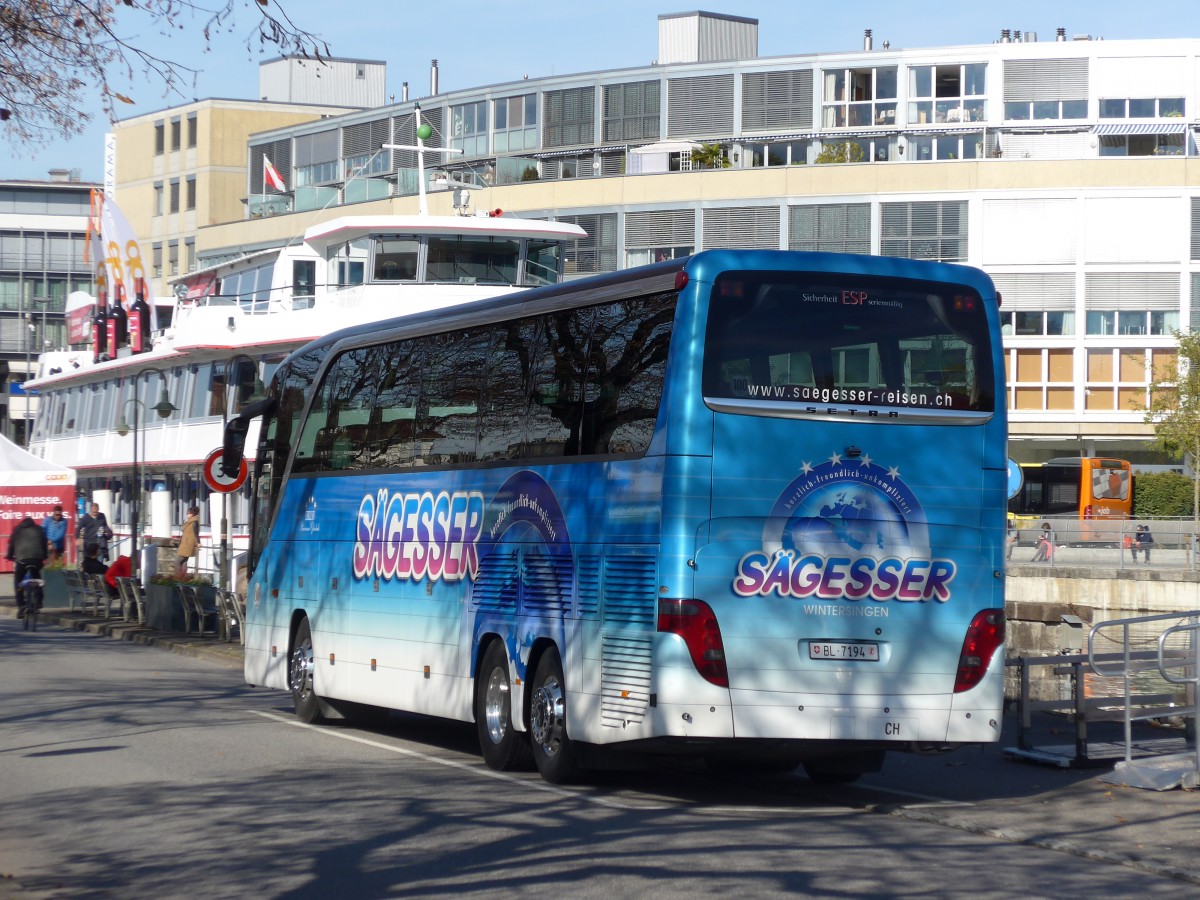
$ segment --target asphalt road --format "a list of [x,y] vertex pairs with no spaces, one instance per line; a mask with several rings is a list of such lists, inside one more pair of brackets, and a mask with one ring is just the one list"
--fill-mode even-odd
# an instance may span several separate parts
[[[1166,811],[1143,792],[1125,795],[1094,784],[1090,775],[999,763],[997,750],[970,750],[938,758],[902,757],[854,787],[821,788],[800,775],[719,778],[694,765],[600,773],[578,786],[547,786],[533,773],[500,774],[482,766],[471,726],[413,717],[395,718],[381,729],[300,726],[283,695],[246,688],[239,671],[155,649],[54,628],[24,634],[13,619],[0,619],[0,897],[389,897],[393,896],[670,897],[698,896],[955,897],[1190,896],[1196,887],[1165,874],[1174,854],[1196,857],[1195,797],[1177,792],[1171,828],[1178,846],[1159,857],[1083,852],[1090,845],[1162,842],[1157,831],[1135,829],[1140,815],[1157,828]],[[1124,819],[1130,831],[1114,836],[1114,819]]]

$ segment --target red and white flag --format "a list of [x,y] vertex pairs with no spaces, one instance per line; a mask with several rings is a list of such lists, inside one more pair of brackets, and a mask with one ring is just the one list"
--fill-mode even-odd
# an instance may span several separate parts
[[263,178],[264,188],[269,187],[281,192],[286,192],[286,186],[282,177],[269,160],[264,153],[263,158]]

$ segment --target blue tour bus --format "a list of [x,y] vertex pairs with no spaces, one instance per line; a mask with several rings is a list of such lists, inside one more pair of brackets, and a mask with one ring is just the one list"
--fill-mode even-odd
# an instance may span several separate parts
[[604,752],[694,753],[716,766],[803,767],[817,781],[847,781],[879,767],[887,750],[932,750],[999,739],[1002,702],[1006,425],[997,293],[987,275],[970,267],[893,258],[773,251],[714,250],[677,260],[337,332],[295,351],[275,373],[268,398],[233,420],[226,435],[226,466],[240,462],[248,421],[262,415],[248,564],[245,675],[248,683],[292,691],[296,712],[305,722],[380,706],[475,722],[486,764],[499,769],[535,764],[545,779],[561,782]]

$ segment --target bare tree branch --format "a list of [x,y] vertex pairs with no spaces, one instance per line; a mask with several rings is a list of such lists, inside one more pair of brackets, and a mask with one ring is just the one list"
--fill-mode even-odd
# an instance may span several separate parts
[[218,5],[210,8],[198,0],[5,0],[0,5],[0,134],[12,142],[43,145],[55,139],[82,133],[92,117],[92,90],[100,89],[102,113],[111,121],[116,119],[121,105],[136,101],[116,88],[140,74],[150,83],[160,83],[164,96],[186,97],[181,88],[195,85],[198,70],[154,51],[155,46],[191,31],[209,45],[219,35],[235,33],[238,9],[255,22],[242,36],[248,54],[270,50],[320,61],[329,56],[328,44],[313,34],[297,27],[281,4],[283,0],[214,0]]

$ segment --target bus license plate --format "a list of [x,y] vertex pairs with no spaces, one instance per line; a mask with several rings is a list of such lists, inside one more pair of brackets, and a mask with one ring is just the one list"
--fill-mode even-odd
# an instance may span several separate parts
[[854,661],[879,661],[879,647],[876,643],[860,642],[809,641],[809,659],[824,659]]

